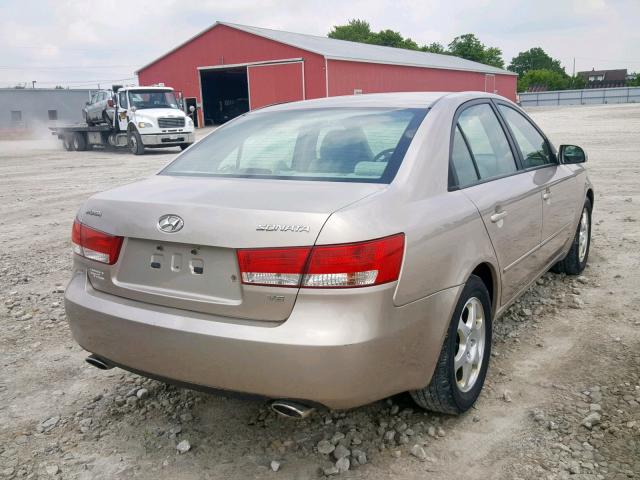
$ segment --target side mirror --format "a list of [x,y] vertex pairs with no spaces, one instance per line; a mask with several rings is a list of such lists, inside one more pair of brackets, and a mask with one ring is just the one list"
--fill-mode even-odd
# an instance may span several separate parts
[[192,104],[189,108],[189,110],[192,114],[195,110],[195,108]]
[[559,149],[559,156],[561,164],[574,164],[583,163],[587,161],[587,155],[581,147],[573,145],[561,145]]

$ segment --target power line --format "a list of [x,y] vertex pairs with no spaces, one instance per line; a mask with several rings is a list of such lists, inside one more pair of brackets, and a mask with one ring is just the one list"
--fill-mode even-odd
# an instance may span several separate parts
[[18,66],[0,65],[0,69],[9,70],[45,70],[78,69],[98,69],[121,68],[135,68],[139,65],[76,65],[54,66]]

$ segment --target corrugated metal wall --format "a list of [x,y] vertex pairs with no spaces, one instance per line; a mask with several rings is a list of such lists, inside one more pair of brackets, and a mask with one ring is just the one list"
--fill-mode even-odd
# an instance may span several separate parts
[[377,93],[395,91],[464,91],[469,90],[494,92],[515,101],[515,96],[517,79],[516,75],[486,75],[482,73],[461,71],[356,62],[328,60],[329,95],[352,95],[357,89],[362,93]]
[[304,62],[293,62],[292,63],[278,64],[248,66],[250,105],[251,110],[266,105],[303,100],[305,95],[303,72]]
[[520,102],[523,107],[538,106],[561,105],[607,104],[616,103],[635,103],[640,102],[640,87],[624,87],[620,88],[587,89],[575,90],[567,90],[543,92],[521,93],[519,95]]

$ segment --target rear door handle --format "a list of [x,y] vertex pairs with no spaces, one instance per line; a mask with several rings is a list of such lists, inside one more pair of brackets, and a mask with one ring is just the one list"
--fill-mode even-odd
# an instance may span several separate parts
[[491,222],[496,223],[503,219],[507,216],[507,212],[505,211],[500,211],[502,212],[497,212],[491,215],[490,218]]
[[491,217],[489,217],[493,223],[497,223],[505,217],[507,216],[507,212],[503,210],[504,211],[494,213]]

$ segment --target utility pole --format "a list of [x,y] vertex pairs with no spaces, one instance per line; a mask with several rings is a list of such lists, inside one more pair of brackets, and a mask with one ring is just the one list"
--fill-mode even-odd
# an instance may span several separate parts
[[32,88],[35,88],[35,84],[38,82],[34,80],[32,80]]
[[573,68],[572,77],[575,77],[575,56],[573,59]]

